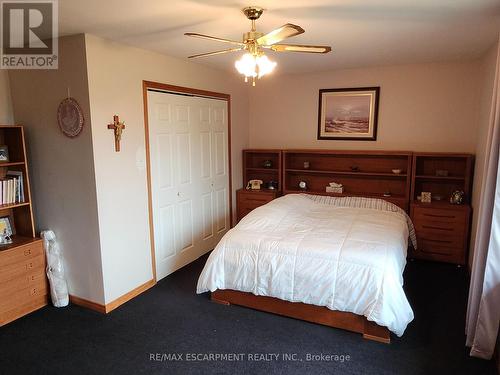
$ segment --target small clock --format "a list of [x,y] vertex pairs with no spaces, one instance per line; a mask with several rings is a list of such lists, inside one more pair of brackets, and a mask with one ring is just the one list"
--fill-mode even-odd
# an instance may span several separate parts
[[302,190],[307,190],[307,183],[304,181],[300,181],[298,185],[298,187]]

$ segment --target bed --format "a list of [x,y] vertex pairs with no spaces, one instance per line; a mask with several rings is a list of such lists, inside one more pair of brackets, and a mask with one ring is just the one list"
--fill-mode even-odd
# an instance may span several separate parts
[[403,289],[403,271],[406,264],[406,253],[409,239],[416,245],[413,227],[405,211],[390,203],[379,199],[356,197],[333,197],[302,194],[289,194],[277,199],[251,212],[226,234],[210,255],[198,281],[197,293],[212,292],[212,299],[221,303],[232,303],[362,333],[365,338],[388,343],[390,339],[389,330],[398,336],[402,335],[413,318],[413,313]]

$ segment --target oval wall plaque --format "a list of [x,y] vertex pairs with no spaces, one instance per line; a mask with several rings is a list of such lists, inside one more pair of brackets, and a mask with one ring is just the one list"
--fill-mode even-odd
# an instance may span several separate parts
[[75,99],[68,97],[62,101],[59,105],[57,113],[57,117],[59,126],[64,135],[73,138],[80,134],[83,128],[84,121],[84,117],[81,109],[78,103]]

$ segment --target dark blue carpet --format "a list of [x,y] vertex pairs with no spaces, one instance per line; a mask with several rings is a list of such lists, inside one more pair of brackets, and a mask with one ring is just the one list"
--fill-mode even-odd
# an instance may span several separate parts
[[[14,322],[0,329],[0,374],[171,374],[256,374],[260,373],[301,374],[475,374],[495,374],[494,363],[470,358],[464,344],[464,327],[467,290],[466,271],[450,265],[414,261],[408,264],[405,274],[406,291],[416,316],[401,339],[394,336],[390,345],[363,340],[361,335],[235,306],[224,306],[209,302],[209,295],[195,295],[196,280],[207,258],[204,257],[161,281],[153,288],[106,316],[75,306],[62,309],[47,307]],[[215,360],[217,355],[234,353],[233,360]],[[333,356],[320,358],[320,354]],[[306,359],[316,356],[311,362]]]

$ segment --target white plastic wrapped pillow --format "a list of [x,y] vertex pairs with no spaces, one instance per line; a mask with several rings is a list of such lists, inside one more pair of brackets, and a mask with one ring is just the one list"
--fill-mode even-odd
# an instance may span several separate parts
[[46,273],[49,280],[52,303],[56,307],[64,307],[68,305],[69,301],[69,295],[64,273],[64,269],[58,242],[57,244],[55,233],[51,230],[41,231],[41,236],[43,238],[47,261]]

